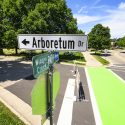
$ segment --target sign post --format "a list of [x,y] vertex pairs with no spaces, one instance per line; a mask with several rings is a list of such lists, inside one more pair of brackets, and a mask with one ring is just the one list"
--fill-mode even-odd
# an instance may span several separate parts
[[[88,46],[87,37],[86,35],[80,34],[21,34],[19,35],[18,36],[18,40],[19,48],[24,49],[33,50],[37,50],[60,51],[86,51]],[[52,52],[48,53],[35,56],[32,58],[33,66],[33,74],[36,79],[38,76],[46,71],[48,71],[47,76],[48,79],[46,80],[48,81],[47,86],[47,95],[49,95],[48,100],[48,104],[46,104],[50,107],[48,107],[50,119],[50,125],[53,125],[53,64],[57,62],[59,59],[59,53],[57,52],[54,53]],[[55,96],[54,97],[55,99]]]
[[50,125],[53,125],[53,66],[51,65],[49,70],[49,74],[50,84]]
[[[38,78],[37,77],[41,74],[42,74],[46,71],[49,71],[47,72],[47,76],[49,76],[49,77],[47,81],[49,80],[49,82],[47,82],[47,87],[48,85],[47,90],[47,95],[50,97],[46,97],[49,99],[47,99],[49,104],[48,104],[47,108],[48,106],[49,112],[48,114],[50,118],[50,125],[53,125],[53,64],[59,60],[59,53],[57,52],[49,52],[51,53],[47,53],[35,56],[32,58],[33,66],[33,73],[34,77]],[[48,89],[49,87],[49,91]]]

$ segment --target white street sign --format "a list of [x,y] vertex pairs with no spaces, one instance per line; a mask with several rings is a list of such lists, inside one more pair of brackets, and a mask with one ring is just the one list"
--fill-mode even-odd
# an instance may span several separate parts
[[47,35],[43,34],[21,34],[19,35],[18,36],[18,40],[19,48],[33,50],[55,50],[59,51],[61,50],[65,50],[70,51],[68,50],[77,51],[85,51],[87,50],[88,42],[87,37],[86,35],[76,34],[45,34]]

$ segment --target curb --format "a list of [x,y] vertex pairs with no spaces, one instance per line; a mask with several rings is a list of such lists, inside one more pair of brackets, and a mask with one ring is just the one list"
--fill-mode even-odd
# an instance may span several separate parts
[[10,111],[14,113],[18,118],[19,116],[19,119],[23,121],[26,125],[31,125],[31,123],[30,123],[22,116],[13,108],[10,106],[0,97],[0,101],[8,108],[9,108]]
[[32,115],[32,108],[26,103],[19,98],[15,95],[10,92],[2,87],[0,87],[0,101],[6,106],[16,115],[27,125],[41,125],[41,116],[39,115]]

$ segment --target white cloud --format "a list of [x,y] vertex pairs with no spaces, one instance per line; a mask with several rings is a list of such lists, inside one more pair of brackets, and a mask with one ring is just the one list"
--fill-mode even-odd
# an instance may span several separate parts
[[82,23],[82,25],[87,23],[97,21],[101,19],[101,17],[97,16],[91,16],[79,14],[74,14],[74,16],[77,20],[77,22],[80,26]]
[[118,8],[121,9],[125,9],[125,2],[122,2],[120,3]]
[[115,10],[113,11],[112,9],[110,12],[109,10],[109,15],[107,17],[107,19],[106,19],[101,22],[104,26],[108,26],[110,28],[111,32],[111,34],[112,38],[121,37],[125,36],[125,10]]
[[78,13],[80,13],[85,9],[86,9],[87,6],[85,6],[81,7],[78,11]]
[[[108,26],[110,29],[111,33],[111,37],[113,38],[117,38],[125,36],[125,3],[120,3],[118,7],[117,8],[113,10],[112,8],[112,10],[110,9],[105,10],[105,17],[104,15],[98,16],[93,16],[81,14],[74,14],[74,17],[77,18],[77,22],[80,27],[82,25],[87,28],[86,25],[87,24],[89,24],[89,28],[90,28],[90,24],[91,25],[91,29],[95,24],[100,23],[105,26]],[[90,29],[89,29],[88,29],[89,32]]]
[[96,0],[93,5],[94,6],[98,4],[101,0]]
[[110,6],[104,5],[100,5],[98,6],[92,6],[91,9],[101,9],[108,8]]

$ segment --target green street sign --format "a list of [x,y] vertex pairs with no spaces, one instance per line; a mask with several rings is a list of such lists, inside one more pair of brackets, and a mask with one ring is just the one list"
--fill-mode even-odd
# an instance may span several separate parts
[[45,71],[49,69],[49,66],[54,64],[54,63],[58,61],[54,59],[57,59],[55,57],[57,56],[57,52],[56,54],[52,53],[47,53],[43,54],[37,55],[32,58],[33,68],[33,74],[36,79],[40,74],[41,74],[45,72]]

